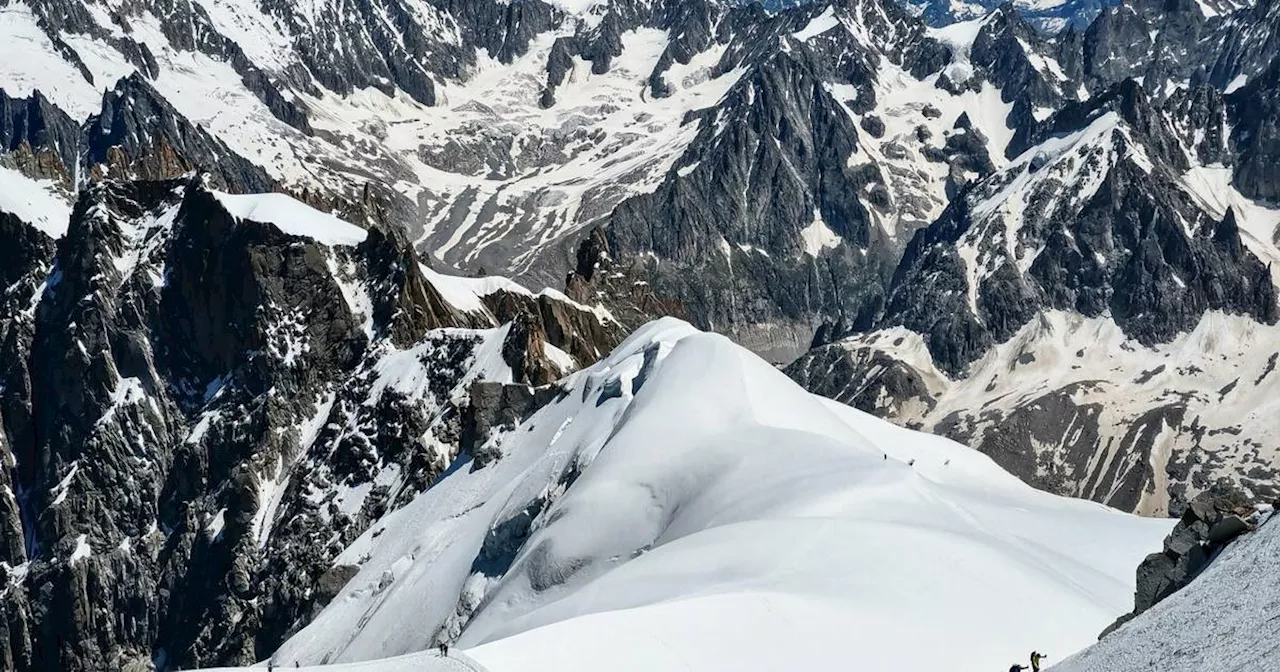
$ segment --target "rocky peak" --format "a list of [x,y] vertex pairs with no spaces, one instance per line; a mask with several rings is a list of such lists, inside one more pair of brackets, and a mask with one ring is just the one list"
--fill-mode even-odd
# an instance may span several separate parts
[[374,325],[385,326],[392,341],[405,347],[421,340],[429,330],[445,327],[472,327],[483,326],[478,317],[465,315],[447,302],[436,287],[429,282],[423,273],[418,256],[401,232],[382,226],[370,228],[368,237],[357,249],[368,270],[372,297],[375,303],[373,314]]
[[0,165],[8,165],[32,177],[51,179],[71,189],[79,159],[80,134],[79,125],[60,109],[53,105],[37,90],[29,98],[12,98],[0,87],[0,148],[4,153],[0,158]]
[[197,170],[211,172],[222,186],[236,191],[257,192],[270,190],[273,182],[262,169],[239,156],[219,140],[193,125],[173,108],[141,75],[136,73],[123,80],[104,96],[102,112],[87,123],[87,159],[91,174],[98,178],[159,180],[172,178]]
[[[928,335],[933,358],[945,371],[958,375],[993,344],[1008,338],[1035,315],[1034,304],[1092,315],[1111,314],[1124,330],[1145,342],[1165,341],[1194,325],[1207,308],[1243,313],[1270,324],[1275,318],[1275,288],[1263,263],[1240,244],[1240,235],[1199,209],[1175,180],[1189,168],[1185,154],[1165,115],[1157,111],[1140,86],[1129,80],[1086,102],[1070,104],[1039,127],[1035,148],[1025,150],[1014,164],[952,205],[939,221],[915,237],[900,264],[880,325],[899,324]],[[974,262],[965,248],[981,239]],[[1027,211],[1007,206],[1011,201],[1025,204]],[[1016,240],[1005,240],[1008,231],[1016,232]],[[1010,194],[1010,184],[1025,185]]]
[[[454,279],[443,293],[401,234],[378,229],[366,232],[280,195],[232,196],[212,189],[203,175],[153,182],[101,181],[84,187],[59,245],[6,213],[0,219],[14,281],[4,299],[16,308],[0,321],[0,346],[6,355],[0,398],[0,457],[6,465],[0,510],[4,544],[0,658],[12,669],[87,669],[149,663],[163,649],[171,666],[257,661],[309,618],[336,578],[323,579],[338,551],[377,518],[429,486],[459,451],[460,410],[474,381],[558,377],[618,342],[618,331],[595,311],[557,296],[522,294],[518,326],[500,327],[480,296],[454,304],[467,279]],[[504,352],[513,331],[526,334],[525,347],[505,359],[483,354]],[[93,617],[98,608],[129,616],[125,622]]]

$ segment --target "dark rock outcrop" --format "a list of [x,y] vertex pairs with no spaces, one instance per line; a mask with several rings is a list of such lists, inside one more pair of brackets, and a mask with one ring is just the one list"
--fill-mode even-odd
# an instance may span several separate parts
[[79,162],[78,151],[81,144],[81,133],[79,124],[50,102],[38,91],[28,98],[12,98],[0,87],[0,164],[15,168],[29,176],[54,180],[69,188]]
[[123,80],[104,97],[102,112],[87,123],[86,161],[92,174],[99,178],[153,180],[170,179],[193,171],[212,172],[224,188],[247,193],[270,191],[273,183],[262,169],[231,151],[225,144],[193,125],[181,115],[140,75],[135,74]]
[[1107,627],[1099,637],[1105,636],[1167,597],[1188,585],[1223,548],[1238,536],[1252,530],[1254,525],[1246,520],[1253,512],[1251,502],[1240,492],[1228,486],[1216,486],[1193,499],[1172,531],[1165,539],[1163,551],[1149,555],[1138,567],[1134,609]]
[[[262,659],[311,618],[351,574],[331,566],[338,553],[375,520],[429,487],[458,454],[468,391],[493,363],[477,359],[478,350],[507,334],[489,311],[451,306],[425,276],[416,254],[399,235],[373,230],[360,245],[328,246],[267,223],[233,216],[200,177],[154,182],[102,182],[84,189],[60,243],[0,212],[7,286],[0,336],[3,352],[0,451],[0,526],[3,530],[0,653],[7,669],[101,669],[151,665],[163,651],[162,667],[243,664]],[[613,327],[594,323],[595,311],[545,295],[527,300],[526,327],[584,357],[613,345]],[[512,352],[505,366],[525,372],[564,371],[564,358],[535,362],[547,352],[534,347]]]

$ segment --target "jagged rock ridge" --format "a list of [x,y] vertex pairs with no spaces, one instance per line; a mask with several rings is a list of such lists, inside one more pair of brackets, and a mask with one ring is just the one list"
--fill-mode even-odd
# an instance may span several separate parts
[[156,182],[102,182],[82,192],[65,236],[57,243],[9,215],[0,216],[13,271],[2,333],[7,362],[0,405],[6,481],[0,504],[4,533],[3,647],[0,656],[8,669],[89,669],[243,663],[260,659],[312,616],[342,583],[329,562],[355,535],[429,486],[456,457],[472,382],[542,383],[593,359],[619,339],[619,329],[606,315],[551,294],[533,295],[515,285],[447,278],[421,265],[403,234],[381,229],[365,231],[281,195],[236,196],[213,190],[200,178]]

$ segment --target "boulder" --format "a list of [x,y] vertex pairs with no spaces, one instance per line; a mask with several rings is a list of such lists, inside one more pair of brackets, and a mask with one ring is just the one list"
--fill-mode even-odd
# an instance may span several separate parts
[[1250,530],[1251,526],[1238,515],[1230,515],[1223,518],[1210,529],[1208,533],[1208,541],[1212,544],[1224,544],[1230,541],[1236,537]]
[[1136,577],[1134,610],[1118,619],[1102,632],[1101,638],[1190,583],[1227,544],[1242,534],[1252,530],[1253,526],[1235,511],[1246,507],[1247,498],[1242,492],[1228,485],[1217,484],[1193,499],[1176,525],[1164,541],[1162,551],[1147,556],[1137,569]]

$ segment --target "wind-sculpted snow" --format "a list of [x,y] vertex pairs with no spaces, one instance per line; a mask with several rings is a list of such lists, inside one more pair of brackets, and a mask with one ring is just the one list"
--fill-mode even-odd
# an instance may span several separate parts
[[[490,670],[825,669],[988,670],[1022,657],[1033,646],[1064,653],[1087,644],[1132,599],[1132,568],[1170,525],[1034,491],[981,455],[944,439],[911,432],[806,393],[768,364],[724,339],[668,318],[642,328],[600,363],[563,381],[559,400],[492,442],[498,457],[481,467],[463,462],[414,502],[377,523],[335,560],[361,569],[319,617],[274,654],[276,665],[352,662],[410,653],[450,640]],[[915,641],[932,642],[903,657]]]

